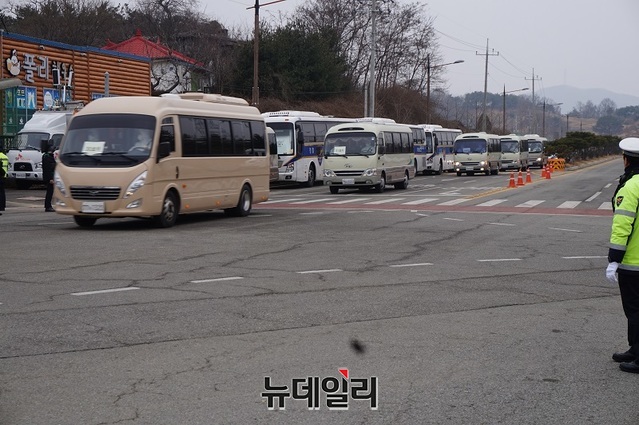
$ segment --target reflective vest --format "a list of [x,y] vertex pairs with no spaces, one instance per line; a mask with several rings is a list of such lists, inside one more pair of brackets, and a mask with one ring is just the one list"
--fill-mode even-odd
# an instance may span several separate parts
[[612,261],[620,262],[619,270],[639,271],[639,231],[635,226],[639,204],[639,174],[629,179],[618,191],[612,200],[614,212],[610,240],[609,260]]
[[0,173],[0,175],[6,177],[8,173],[8,167],[9,161],[7,156],[2,152],[0,152],[0,161],[2,162],[1,166],[4,172],[5,173]]

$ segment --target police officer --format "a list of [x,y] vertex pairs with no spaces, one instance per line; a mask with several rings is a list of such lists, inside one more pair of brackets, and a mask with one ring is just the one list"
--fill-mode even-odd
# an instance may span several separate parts
[[54,187],[54,173],[56,162],[53,155],[54,149],[53,145],[49,145],[47,140],[43,140],[41,144],[41,149],[43,153],[42,158],[42,162],[43,182],[46,187],[44,206],[46,212],[55,212],[52,206],[52,199]]
[[627,333],[629,347],[628,351],[613,353],[613,360],[620,363],[619,367],[623,371],[634,373],[639,373],[639,230],[635,226],[639,204],[639,137],[624,138],[618,145],[623,152],[624,174],[620,177],[618,186],[612,199],[614,213],[613,217],[608,258],[609,264],[606,270],[606,276],[610,281],[619,285],[622,305],[627,321]]
[[4,185],[5,179],[8,173],[8,158],[2,149],[0,151],[0,215],[2,215],[1,211],[5,211],[6,205],[6,197]]

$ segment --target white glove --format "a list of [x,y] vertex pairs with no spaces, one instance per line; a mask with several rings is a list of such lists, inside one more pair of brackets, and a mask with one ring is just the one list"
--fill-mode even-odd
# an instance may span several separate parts
[[618,279],[616,274],[619,263],[615,262],[610,262],[606,269],[606,278],[612,283],[618,283]]

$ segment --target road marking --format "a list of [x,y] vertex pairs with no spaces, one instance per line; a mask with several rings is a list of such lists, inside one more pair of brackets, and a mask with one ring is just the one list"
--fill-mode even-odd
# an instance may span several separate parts
[[455,199],[453,200],[452,200],[437,204],[437,205],[444,206],[451,206],[459,204],[467,201],[467,199]]
[[479,259],[475,261],[482,262],[497,262],[516,261],[521,261],[521,259],[519,258],[506,258],[502,259]]
[[601,204],[598,209],[601,210],[612,210],[612,206],[611,202],[605,202]]
[[385,199],[374,201],[368,202],[364,204],[368,205],[375,205],[404,200],[406,198],[391,198],[389,199]]
[[401,204],[404,205],[416,205],[431,202],[437,201],[439,199],[437,198],[422,198],[424,199],[420,199],[403,203]]
[[584,201],[586,202],[590,202],[600,195],[602,192],[598,191],[600,192],[597,192],[593,195]]
[[515,224],[507,223],[503,223],[491,222],[487,224],[493,225],[504,226],[515,226]]
[[223,281],[240,280],[245,278],[239,276],[235,276],[233,277],[229,277],[217,278],[198,280],[193,280],[188,283],[207,283],[221,281]]
[[567,257],[562,257],[562,259],[594,259],[605,258],[609,258],[606,256],[569,256]]
[[613,184],[610,183],[608,184],[603,188],[608,188]]
[[83,292],[71,293],[71,295],[78,296],[90,295],[108,293],[133,290],[141,289],[138,287],[127,287],[123,288],[118,288],[102,290],[91,291]]
[[394,268],[403,267],[412,267],[423,266],[427,266],[434,265],[431,263],[415,263],[411,264],[403,264],[391,265],[388,267],[396,267]]
[[571,229],[559,228],[557,228],[549,227],[550,230],[556,230],[560,231],[575,232],[580,233],[583,231]]
[[516,207],[525,208],[530,208],[545,202],[544,200],[530,200],[518,205],[516,205]]
[[456,221],[464,221],[463,219],[453,218],[444,217],[443,219],[445,220]]
[[332,201],[335,199],[333,198],[321,198],[319,199],[315,199],[300,201],[293,202],[290,204],[306,204],[323,202],[328,201]]
[[313,211],[311,212],[306,212],[298,213],[301,215],[320,215],[324,214],[324,211]]
[[263,204],[267,204],[280,203],[294,201],[299,200],[299,198],[291,198],[287,199],[279,199],[269,200],[262,203]]
[[305,274],[322,273],[335,272],[339,272],[344,271],[341,269],[327,269],[323,270],[319,270],[299,271],[295,273],[301,274]]
[[490,200],[477,205],[477,206],[482,207],[487,207],[494,206],[507,201],[507,199],[492,199],[494,200]]
[[566,201],[556,207],[558,208],[567,209],[572,209],[579,205],[582,202],[580,201]]
[[348,199],[339,201],[329,202],[327,203],[330,205],[335,205],[351,203],[358,202],[370,199],[372,198],[356,198],[354,199]]

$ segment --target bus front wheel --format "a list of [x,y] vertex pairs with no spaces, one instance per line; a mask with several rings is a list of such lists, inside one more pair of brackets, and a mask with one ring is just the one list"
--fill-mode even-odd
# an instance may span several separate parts
[[162,209],[160,215],[153,217],[154,224],[158,227],[165,228],[172,227],[177,222],[178,212],[178,204],[176,196],[173,192],[168,192],[165,197],[162,205]]
[[244,185],[241,191],[237,206],[233,208],[229,208],[224,210],[227,215],[235,217],[243,217],[248,216],[251,210],[252,202],[252,196],[250,188],[246,185]]
[[337,194],[339,192],[339,188],[335,186],[331,185],[330,184],[329,189],[331,194]]
[[384,192],[386,183],[384,174],[382,174],[380,180],[380,181],[374,188],[376,193],[382,193]]
[[316,179],[316,173],[315,168],[313,164],[310,165],[308,172],[308,178],[306,182],[304,182],[304,186],[307,187],[313,187],[315,183]]
[[98,219],[94,217],[78,216],[74,216],[74,220],[77,225],[81,227],[88,228],[93,226],[97,220]]

